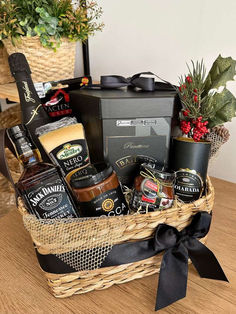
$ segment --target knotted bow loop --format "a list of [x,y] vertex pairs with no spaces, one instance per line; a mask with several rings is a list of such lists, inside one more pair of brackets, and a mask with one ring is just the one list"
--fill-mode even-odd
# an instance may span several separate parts
[[150,72],[143,72],[141,73],[136,74],[130,78],[126,78],[122,76],[115,75],[105,76],[101,76],[101,86],[102,88],[111,89],[125,87],[130,86],[140,88],[145,91],[154,91],[155,89],[155,82],[154,78],[148,77],[142,77],[140,76],[145,74],[154,75]]
[[180,234],[176,228],[168,225],[163,224],[159,224],[156,230],[154,237],[154,247],[155,251],[166,250],[175,246],[179,240],[180,236]]
[[157,252],[157,250],[166,250],[175,246],[181,242],[185,242],[189,240],[189,237],[198,238],[202,238],[206,236],[209,230],[211,221],[211,216],[206,212],[199,212],[194,216],[192,221],[190,225],[181,231],[179,231],[174,227],[164,224],[159,224],[155,232],[154,241],[154,248]]
[[[149,92],[157,90],[165,90],[176,91],[176,87],[167,81],[166,81],[158,76],[151,72],[141,72],[131,76],[133,77],[126,78],[122,76],[117,75],[113,75],[101,76],[100,80],[100,84],[90,85],[89,84],[88,88],[99,87],[107,89],[114,89],[124,87],[130,87],[139,88],[143,90],[144,91],[149,91]],[[156,77],[162,81],[165,83],[159,82],[155,82],[155,81],[154,77],[144,77],[141,75],[151,75]]]
[[137,74],[136,74],[132,76],[130,80],[130,84],[134,87],[136,87],[140,88],[145,91],[154,91],[155,89],[155,79],[152,77],[142,77],[142,75],[155,75],[151,72],[142,72]]
[[189,257],[201,277],[206,278],[228,281],[219,263],[213,253],[203,244],[196,239],[205,237],[209,230],[211,222],[211,215],[206,212],[198,212],[193,218],[191,224],[180,232],[175,228],[169,225],[161,224],[157,227],[154,239],[154,246],[155,250],[165,250],[161,265],[160,272],[156,305],[156,310],[158,310],[169,305],[178,300],[185,297],[186,293],[188,266],[188,259]]

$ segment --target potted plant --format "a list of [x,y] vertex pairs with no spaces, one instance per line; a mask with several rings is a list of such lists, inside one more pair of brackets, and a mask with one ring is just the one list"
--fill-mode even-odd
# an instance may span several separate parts
[[224,59],[220,54],[213,64],[207,76],[203,61],[194,63],[192,61],[192,68],[188,67],[188,74],[180,76],[178,91],[182,106],[179,114],[180,128],[185,138],[189,138],[196,142],[207,140],[212,142],[211,154],[214,155],[219,147],[229,139],[229,131],[222,125],[226,122],[231,121],[232,118],[236,116],[236,99],[232,93],[226,88],[226,84],[229,80],[233,80],[236,73],[235,67],[236,63],[231,57],[225,58]]
[[103,12],[96,2],[83,2],[83,5],[75,5],[76,1],[66,0],[2,0],[0,10],[0,37],[9,54],[16,52],[24,53],[29,63],[32,70],[32,76],[35,81],[48,81],[74,77],[74,71],[75,51],[76,41],[84,41],[91,35],[103,28],[103,23],[96,22]]
[[235,69],[236,61],[231,58],[223,58],[219,56],[214,63],[207,77],[206,72],[203,62],[192,62],[192,68],[188,67],[188,74],[180,77],[178,91],[181,102],[181,108],[179,114],[179,126],[183,137],[177,137],[173,139],[171,161],[172,169],[176,171],[176,175],[175,192],[179,199],[187,203],[198,199],[203,193],[206,186],[207,171],[209,158],[213,156],[219,148],[229,137],[229,132],[223,125],[225,122],[230,121],[236,114],[236,100],[234,96],[226,87],[227,81],[233,80],[236,73]]

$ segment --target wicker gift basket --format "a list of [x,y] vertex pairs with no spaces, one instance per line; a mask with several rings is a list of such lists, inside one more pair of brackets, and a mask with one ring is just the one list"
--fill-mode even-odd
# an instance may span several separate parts
[[9,83],[14,82],[14,78],[11,75],[8,63],[8,54],[5,47],[3,46],[2,48],[0,45],[0,84],[5,84]]
[[[62,298],[84,293],[94,290],[100,290],[108,288],[113,285],[123,283],[159,272],[162,258],[162,254],[143,260],[132,263],[114,266],[99,268],[105,258],[113,246],[117,244],[147,239],[152,237],[156,228],[160,224],[167,224],[175,227],[180,231],[190,224],[193,215],[200,211],[207,211],[209,214],[212,210],[214,201],[214,189],[208,177],[208,184],[207,195],[192,203],[186,204],[175,201],[174,206],[166,210],[143,214],[131,215],[120,217],[85,219],[73,219],[65,226],[64,222],[57,221],[49,224],[38,220],[27,213],[22,202],[20,200],[18,208],[22,214],[25,227],[30,233],[36,249],[42,255],[55,254],[65,262],[78,269],[77,272],[62,274],[57,274],[44,272],[51,292],[55,297]],[[91,259],[91,252],[85,253],[83,252],[90,249],[100,247],[96,259]],[[200,240],[205,244],[207,236]],[[64,254],[69,252],[70,260]]]
[[[142,214],[136,213],[124,216],[56,219],[39,219],[28,213],[20,197],[17,201],[18,209],[22,215],[24,226],[30,233],[42,271],[46,277],[51,293],[58,298],[63,298],[78,294],[86,293],[90,291],[106,289],[115,284],[120,284],[154,274],[163,271],[163,259],[166,253],[162,250],[152,253],[153,249],[148,247],[156,236],[156,230],[161,226],[175,229],[180,234],[184,242],[189,229],[197,215],[202,214],[208,215],[208,221],[213,208],[214,200],[214,189],[208,176],[205,194],[200,199],[188,204],[180,202],[176,199],[170,209]],[[106,260],[114,248],[121,248],[122,255],[126,245],[126,253],[130,247],[144,242],[151,255],[145,258],[141,257],[131,262],[124,262],[117,264],[106,264]],[[190,246],[197,242],[197,246],[204,247],[207,264],[213,263],[216,271],[211,274],[201,273],[204,262],[199,264],[191,254],[189,256],[202,277],[227,280],[219,265],[213,254],[203,245],[206,241],[210,223],[200,237],[196,236]],[[9,151],[5,149],[10,171],[17,174],[12,176],[15,180],[20,173],[15,167],[15,160]],[[185,296],[184,290],[183,295],[166,302],[164,306],[160,304],[159,309]],[[189,255],[184,256],[186,268]],[[14,195],[13,188],[9,194]],[[201,227],[197,232],[203,232]],[[13,116],[15,122],[18,118]],[[10,109],[7,116],[10,117]],[[3,133],[1,129],[1,141]],[[218,277],[216,272],[221,273]],[[211,254],[206,254],[207,250]],[[64,267],[66,264],[66,272]],[[3,184],[0,188],[3,189]]]
[[[18,40],[13,46],[11,39],[4,39],[3,41],[9,55],[16,52],[23,53],[26,57],[30,66],[32,73],[32,77],[35,82],[39,82],[56,81],[69,78],[73,78],[74,76],[75,55],[76,49],[76,42],[72,42],[65,38],[61,39],[61,43],[60,48],[59,47],[55,53],[54,50],[43,47],[40,41],[38,36],[32,37],[21,36],[20,40]],[[50,59],[53,62],[49,62]]]

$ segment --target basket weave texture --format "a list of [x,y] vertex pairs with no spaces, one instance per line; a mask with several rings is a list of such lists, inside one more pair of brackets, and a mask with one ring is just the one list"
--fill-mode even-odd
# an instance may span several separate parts
[[[60,298],[68,297],[74,294],[80,294],[95,290],[100,290],[108,288],[115,284],[119,284],[150,275],[159,272],[162,258],[162,253],[148,259],[123,265],[101,268],[90,270],[85,270],[67,274],[55,274],[43,272],[47,279],[50,290],[55,297]],[[208,177],[208,184],[207,195],[192,203],[185,204],[175,201],[173,207],[166,210],[141,214],[128,215],[122,217],[122,226],[120,222],[121,217],[112,217],[114,225],[117,225],[119,236],[113,244],[117,244],[126,242],[143,240],[152,237],[158,225],[162,223],[176,227],[180,231],[190,224],[193,215],[200,211],[207,211],[209,214],[212,210],[214,201],[214,189]],[[35,235],[31,233],[32,241],[36,243],[36,247],[41,254],[49,254],[53,252],[53,242],[48,247],[35,239]],[[90,224],[89,229],[95,229],[102,220],[96,219],[86,221]],[[26,211],[22,202],[20,200],[18,208],[24,217],[29,216]],[[77,230],[73,229],[75,233],[79,233],[81,225],[78,221]],[[107,230],[101,229],[102,234],[106,234]],[[205,243],[207,236],[200,241]],[[65,252],[68,251],[68,247],[65,247]],[[98,239],[101,235],[97,234]],[[76,224],[76,222],[71,223]]]
[[[15,204],[15,197],[14,190],[10,183],[7,180],[7,179],[0,174],[0,217],[16,207]],[[0,128],[6,128],[14,126],[21,123],[21,111],[19,103],[18,105],[12,107],[0,113]],[[9,167],[14,181],[18,181],[20,174],[20,170],[19,163],[10,151],[6,148],[6,155],[8,162]]]
[[12,76],[10,72],[10,70],[8,62],[8,55],[5,47],[0,47],[0,84],[5,84],[9,83],[14,82],[14,78]]
[[40,42],[39,37],[26,37],[22,36],[20,40],[13,46],[11,39],[4,39],[3,41],[9,55],[13,53],[18,52],[23,53],[26,57],[31,69],[32,73],[32,78],[34,82],[40,82],[55,81],[72,78],[74,77],[75,54],[76,46],[76,42],[72,42],[67,39],[62,39],[60,46],[55,53],[52,49],[46,48],[42,46]]

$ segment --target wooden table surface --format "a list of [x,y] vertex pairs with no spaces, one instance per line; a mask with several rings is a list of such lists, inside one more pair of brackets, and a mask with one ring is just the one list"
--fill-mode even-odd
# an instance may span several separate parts
[[1,85],[0,83],[0,99],[7,99],[11,101],[18,102],[19,102],[19,97],[16,85],[15,83],[8,83],[10,84],[5,84]]
[[[103,291],[96,291],[81,295],[77,295],[66,299],[56,299],[49,292],[46,281],[38,265],[29,235],[23,226],[21,216],[15,209],[0,219],[0,313],[25,313],[55,313],[59,314],[76,313],[87,314],[104,313],[153,313],[157,286],[157,275],[151,276],[124,284],[115,286]],[[211,313],[236,313],[236,212],[235,208],[236,200],[236,184],[212,178],[216,193],[213,219],[208,241],[208,247],[214,252],[222,266],[230,282],[228,283],[199,278],[194,268],[190,265],[188,284],[187,297],[158,312],[162,313],[200,313],[204,314]]]

